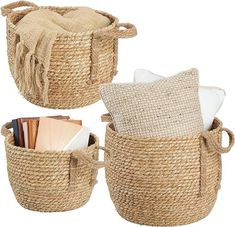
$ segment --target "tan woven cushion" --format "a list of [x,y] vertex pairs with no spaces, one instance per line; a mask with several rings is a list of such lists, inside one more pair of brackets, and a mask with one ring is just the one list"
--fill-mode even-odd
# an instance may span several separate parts
[[200,133],[203,129],[203,125],[198,94],[199,75],[197,69],[190,69],[190,70],[182,72],[174,76],[158,81],[152,83],[124,84],[105,84],[100,86],[100,90],[101,96],[106,106],[112,117],[115,128],[117,132],[127,135],[144,136],[148,136],[152,137],[157,136],[180,136]]

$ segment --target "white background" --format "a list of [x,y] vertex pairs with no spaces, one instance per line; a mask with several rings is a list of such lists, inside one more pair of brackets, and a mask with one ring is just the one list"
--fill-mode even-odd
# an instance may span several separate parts
[[[228,92],[224,104],[217,116],[223,120],[225,126],[235,129],[235,110],[234,106],[235,90],[234,80],[235,74],[235,9],[234,0],[171,0],[140,0],[136,1],[108,0],[81,0],[77,1],[71,0],[62,1],[54,0],[34,0],[37,5],[87,6],[109,12],[119,18],[121,22],[133,22],[138,29],[138,36],[132,39],[120,40],[118,73],[113,82],[131,82],[133,78],[133,73],[136,68],[146,68],[163,76],[172,75],[182,70],[186,70],[192,67],[198,68],[200,73],[200,81],[202,85],[220,86]],[[32,226],[85,226],[136,226],[124,220],[118,215],[110,198],[106,184],[103,170],[99,171],[98,182],[88,203],[83,207],[79,209],[62,213],[42,213],[30,211],[23,208],[16,202],[8,181],[5,153],[2,135],[0,141],[0,226],[11,226],[15,225],[19,227]],[[105,124],[100,122],[100,115],[106,112],[104,105],[101,101],[89,107],[67,111],[45,109],[31,104],[21,97],[10,74],[7,57],[5,18],[0,17],[0,125],[16,117],[55,115],[60,114],[69,115],[74,118],[82,119],[85,125],[89,127],[99,136],[101,145],[103,145],[105,130]],[[233,152],[223,155],[223,174],[222,187],[219,193],[217,202],[211,214],[205,219],[191,225],[196,227],[203,226],[213,227],[222,226],[235,227],[235,217],[234,213],[235,207],[235,156]],[[8,4],[9,0],[0,0],[1,5]]]

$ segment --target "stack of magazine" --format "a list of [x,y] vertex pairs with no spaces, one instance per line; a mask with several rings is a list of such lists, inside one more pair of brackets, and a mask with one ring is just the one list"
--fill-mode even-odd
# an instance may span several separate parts
[[13,130],[14,134],[15,146],[25,147],[29,149],[44,150],[53,150],[58,151],[75,150],[85,148],[88,146],[90,133],[90,129],[83,126],[81,120],[73,120],[68,116],[60,116],[42,117],[24,118],[20,118],[12,120]]

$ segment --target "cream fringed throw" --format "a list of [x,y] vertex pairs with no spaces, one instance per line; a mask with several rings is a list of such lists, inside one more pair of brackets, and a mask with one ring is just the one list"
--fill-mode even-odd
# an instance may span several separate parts
[[17,23],[16,28],[16,33],[20,36],[20,41],[16,47],[16,55],[14,71],[16,79],[20,87],[21,92],[24,94],[30,93],[32,95],[41,97],[44,103],[48,103],[48,94],[49,84],[47,76],[50,64],[50,60],[53,43],[54,43],[58,34],[64,34],[89,31],[98,29],[110,25],[110,20],[106,17],[97,13],[92,9],[84,7],[82,7],[77,10],[71,11],[63,16],[55,12],[46,9],[42,9],[30,12]]

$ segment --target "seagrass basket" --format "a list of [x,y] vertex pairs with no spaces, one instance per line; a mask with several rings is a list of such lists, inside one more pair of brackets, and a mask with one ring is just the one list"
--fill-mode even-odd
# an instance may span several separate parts
[[[111,198],[119,214],[125,219],[135,223],[154,226],[174,226],[192,223],[197,221],[207,216],[214,206],[221,180],[221,154],[229,151],[233,145],[234,141],[233,133],[229,130],[222,127],[222,123],[217,119],[215,119],[211,131],[206,132],[199,135],[167,138],[150,138],[127,136],[120,135],[115,131],[112,123],[108,124],[106,129],[105,150],[105,164],[106,178],[110,193]],[[229,138],[229,146],[225,148],[222,147],[221,140],[222,131],[228,132]]]
[[12,126],[11,123],[6,123],[2,128],[2,133],[5,137],[5,143],[7,160],[8,174],[10,183],[16,198],[20,205],[25,208],[36,211],[47,212],[55,212],[71,210],[83,206],[89,199],[96,181],[97,170],[105,165],[103,163],[98,161],[98,156],[99,142],[97,137],[92,134],[89,141],[89,148],[76,151],[41,151],[23,148],[14,145],[14,140],[13,133],[9,130]]
[[[7,32],[8,54],[8,59],[11,72],[15,80],[17,86],[22,95],[29,101],[34,104],[48,108],[63,109],[68,109],[82,107],[94,103],[100,99],[98,89],[100,84],[111,82],[116,73],[118,56],[118,38],[129,38],[135,36],[137,33],[135,26],[129,23],[119,23],[117,18],[105,12],[95,11],[109,18],[112,23],[108,26],[94,31],[66,34],[58,34],[55,42],[52,48],[49,70],[47,75],[48,85],[47,99],[46,103],[41,96],[37,94],[32,95],[26,90],[21,89],[21,80],[17,78],[14,69],[14,64],[16,56],[16,46],[19,41],[19,37],[16,33],[16,23],[27,14],[32,11],[40,8],[49,9],[62,15],[72,10],[78,9],[80,7],[40,7],[31,2],[23,1],[18,1],[2,7],[2,15],[7,17]],[[12,10],[22,6],[27,6],[31,8],[23,10]]]

